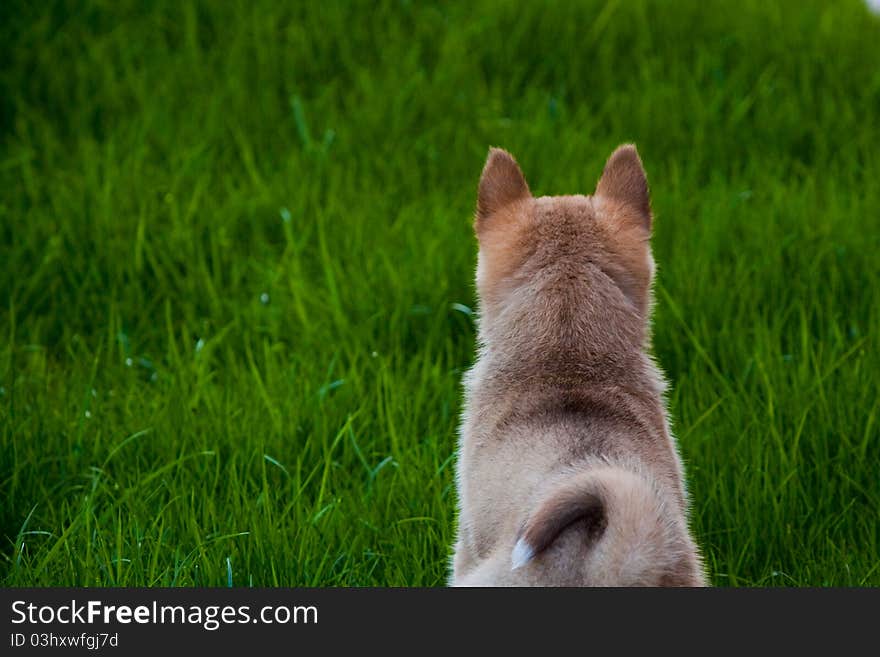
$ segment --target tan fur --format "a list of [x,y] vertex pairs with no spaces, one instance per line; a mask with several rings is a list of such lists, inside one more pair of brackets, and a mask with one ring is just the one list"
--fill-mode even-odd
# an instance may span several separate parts
[[533,197],[517,164],[506,151],[491,149],[480,180],[475,226],[479,242],[477,285],[480,301],[479,356],[464,380],[466,399],[461,423],[457,473],[459,517],[451,583],[457,585],[703,585],[705,581],[698,552],[687,528],[687,502],[681,463],[669,429],[663,398],[665,381],[648,354],[653,264],[649,243],[652,221],[646,176],[634,146],[619,147],[608,161],[594,196]]

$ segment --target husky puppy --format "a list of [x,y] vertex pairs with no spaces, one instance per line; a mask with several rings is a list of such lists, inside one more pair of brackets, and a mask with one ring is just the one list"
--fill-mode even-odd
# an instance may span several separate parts
[[647,179],[635,146],[623,145],[610,156],[594,194],[534,198],[515,159],[502,149],[491,148],[480,179],[475,221],[479,248],[476,281],[479,303],[478,357],[464,379],[465,397],[457,465],[458,532],[450,584],[462,586],[705,586],[700,556],[688,528],[688,505],[681,462],[669,428],[664,401],[664,379],[648,352],[654,264],[649,244],[652,220]]

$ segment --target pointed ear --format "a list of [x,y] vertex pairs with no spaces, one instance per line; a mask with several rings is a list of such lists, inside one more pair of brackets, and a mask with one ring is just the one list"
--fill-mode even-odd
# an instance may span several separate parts
[[477,223],[514,201],[530,198],[531,194],[525,179],[515,159],[507,152],[498,148],[490,148],[488,156],[481,175],[478,194],[476,218]]
[[624,203],[636,210],[644,221],[645,228],[650,230],[652,220],[648,185],[645,172],[635,146],[630,143],[617,148],[609,158],[597,186],[595,194]]

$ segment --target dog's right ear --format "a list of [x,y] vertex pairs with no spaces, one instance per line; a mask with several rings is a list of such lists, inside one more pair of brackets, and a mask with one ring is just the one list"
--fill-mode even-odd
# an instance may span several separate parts
[[516,201],[530,198],[531,194],[523,174],[515,160],[509,153],[502,149],[496,148],[490,148],[482,173],[479,186],[475,223],[476,231],[480,232],[482,224],[486,222],[489,217],[504,207]]
[[596,195],[616,200],[628,205],[637,212],[643,226],[650,232],[652,220],[649,191],[647,179],[642,163],[635,146],[630,143],[617,148],[608,159],[596,189]]

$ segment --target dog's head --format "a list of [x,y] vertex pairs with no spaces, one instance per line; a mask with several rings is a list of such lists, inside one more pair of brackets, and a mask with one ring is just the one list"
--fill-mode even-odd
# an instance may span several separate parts
[[475,225],[480,247],[477,274],[477,285],[484,320],[490,322],[511,306],[528,298],[532,314],[542,311],[535,304],[552,303],[553,298],[561,300],[561,307],[578,308],[582,313],[606,314],[609,319],[629,315],[643,327],[650,311],[652,278],[654,266],[649,243],[652,221],[647,179],[635,146],[625,145],[616,149],[609,159],[593,195],[533,197],[523,174],[513,157],[503,149],[491,148],[480,180]]

